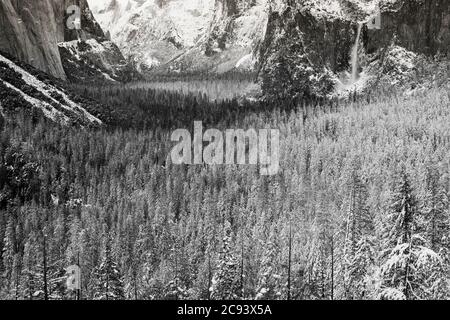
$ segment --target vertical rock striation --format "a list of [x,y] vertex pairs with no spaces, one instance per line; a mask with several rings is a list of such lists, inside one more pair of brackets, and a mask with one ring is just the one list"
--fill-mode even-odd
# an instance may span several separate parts
[[55,14],[54,6],[57,2],[54,0],[2,0],[0,3],[0,28],[2,31],[0,34],[0,50],[4,51],[30,64],[35,67],[55,76],[65,80],[66,76],[61,61],[57,44],[61,37],[60,30],[62,30]]
[[366,46],[368,51],[371,52],[394,43],[410,51],[430,55],[450,53],[450,1],[446,0],[406,0],[388,1],[384,0],[380,3],[382,30],[369,30],[367,35]]
[[[133,71],[127,64],[120,51],[113,43],[108,40],[102,29],[95,19],[86,0],[1,0],[0,5],[0,50],[5,52],[41,70],[61,79],[75,81],[88,81],[121,80]],[[66,10],[74,4],[80,8],[81,30],[67,28],[66,23],[70,13]]]

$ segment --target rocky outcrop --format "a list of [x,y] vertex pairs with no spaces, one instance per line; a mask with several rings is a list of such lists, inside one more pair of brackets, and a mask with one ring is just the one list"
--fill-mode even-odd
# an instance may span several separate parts
[[[124,59],[120,51],[106,36],[92,14],[86,0],[38,0],[34,1],[22,0],[5,0],[0,2],[0,28],[5,31],[0,34],[0,49],[37,68],[61,79],[68,79],[74,81],[111,80],[122,80],[123,74],[127,77],[134,72]],[[67,12],[68,7],[75,5],[80,9],[80,23],[81,29],[67,27],[67,20],[74,12]],[[85,54],[87,50],[77,50],[81,48],[95,48],[89,54]],[[68,50],[69,45],[73,50]]]
[[214,54],[214,52],[225,50],[228,48],[233,48],[240,47],[251,51],[263,40],[268,22],[268,0],[262,0],[246,1],[240,0],[216,0],[214,14],[209,32],[207,35],[206,50],[206,54]]
[[[351,93],[379,84],[382,77],[388,85],[404,84],[409,79],[422,77],[415,71],[417,60],[422,64],[429,57],[450,55],[450,2],[446,0],[346,0],[305,0],[292,2],[282,1],[285,5],[271,12],[264,41],[260,47],[259,64],[259,78],[266,97],[284,98],[289,97],[325,97],[341,89]],[[359,24],[364,24],[356,60],[357,73],[362,72],[357,80],[348,78],[352,67],[349,63],[355,44]],[[370,28],[366,25],[379,11],[381,18],[381,29]],[[395,59],[401,59],[394,64]]]
[[63,87],[63,82],[24,63],[18,61],[4,53],[0,53],[0,118],[11,118],[18,113],[34,118],[44,117],[60,124],[83,127],[98,127],[104,124],[98,111],[104,109],[97,107],[98,103],[79,98]]
[[285,98],[289,97],[298,98],[307,98],[315,96],[326,96],[334,87],[336,75],[350,68],[350,50],[355,40],[355,26],[351,21],[340,17],[329,18],[321,15],[314,15],[308,7],[295,8],[288,7],[282,12],[272,12],[269,19],[267,32],[264,41],[261,46],[260,57],[259,75],[264,93],[270,97]]
[[368,30],[365,44],[366,50],[370,53],[393,44],[401,46],[410,51],[429,55],[444,54],[450,54],[450,1],[446,0],[399,0],[395,1],[382,1],[380,4],[382,30]]
[[75,40],[59,43],[59,49],[65,72],[69,81],[80,83],[99,83],[109,81],[128,82],[141,79],[141,75],[136,70],[133,65],[126,61],[119,49],[114,43],[108,40],[99,41],[95,37],[84,41]]

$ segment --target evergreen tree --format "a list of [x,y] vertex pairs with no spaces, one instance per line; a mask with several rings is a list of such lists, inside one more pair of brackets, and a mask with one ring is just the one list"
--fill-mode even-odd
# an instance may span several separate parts
[[443,272],[442,261],[438,254],[431,249],[426,247],[426,241],[418,232],[418,211],[416,198],[404,168],[403,168],[396,180],[393,190],[390,210],[387,215],[384,239],[384,252],[383,263],[381,267],[382,285],[379,298],[386,299],[404,299],[408,300],[433,298],[433,293],[441,291],[443,286],[447,281]]
[[97,266],[93,272],[94,282],[94,300],[125,300],[123,279],[117,263],[113,259],[111,251],[111,247],[109,237],[105,235],[105,241],[102,259],[100,265]]
[[27,299],[34,300],[58,300],[65,298],[65,270],[61,265],[61,261],[53,257],[49,249],[51,245],[51,237],[47,227],[45,227],[36,234],[31,235],[25,245],[23,260],[24,270],[23,281],[20,290]]
[[430,248],[436,252],[446,251],[450,246],[450,241],[449,237],[450,231],[450,220],[448,216],[449,201],[448,190],[448,181],[441,178],[438,170],[435,165],[429,164],[427,167],[425,180],[426,188],[424,194],[424,199],[420,214],[423,216],[423,228],[425,238],[428,239]]
[[3,243],[4,243],[2,256],[2,260],[3,266],[1,270],[3,271],[3,287],[6,292],[10,292],[12,288],[13,284],[14,267],[15,253],[15,236],[14,223],[11,217],[8,221],[6,228],[5,235]]
[[368,294],[366,283],[371,272],[373,271],[376,257],[374,247],[375,243],[374,234],[374,226],[372,217],[366,203],[367,199],[367,189],[355,170],[353,169],[349,183],[350,194],[347,203],[347,212],[345,224],[345,240],[343,253],[342,270],[342,279],[344,291],[343,295],[345,299],[361,299],[366,298]]
[[277,266],[279,266],[279,262],[278,258],[279,250],[277,244],[269,240],[265,247],[264,254],[261,265],[260,270],[258,277],[258,284],[256,296],[256,300],[268,300],[279,299],[281,296],[281,277],[280,273],[277,269]]
[[212,280],[212,285],[210,289],[212,299],[227,300],[235,300],[240,298],[241,288],[240,282],[239,263],[233,252],[231,247],[232,237],[232,232],[230,223],[227,221],[224,228],[223,248],[218,261],[217,268]]

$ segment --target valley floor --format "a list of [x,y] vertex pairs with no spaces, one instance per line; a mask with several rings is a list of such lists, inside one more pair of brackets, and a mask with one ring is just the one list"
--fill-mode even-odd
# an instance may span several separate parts
[[236,80],[232,79],[228,80],[185,80],[155,81],[141,82],[127,85],[128,88],[135,89],[137,88],[146,89],[175,92],[183,94],[205,95],[210,101],[219,101],[254,97],[260,94],[260,88],[258,84],[251,80]]
[[[125,105],[151,124],[138,129],[133,127],[86,130],[56,126],[44,121],[36,123],[19,116],[12,122],[7,122],[0,136],[0,228],[1,270],[0,297],[10,299],[70,299],[61,281],[65,266],[76,263],[81,265],[83,299],[310,299],[449,299],[450,242],[448,237],[450,229],[450,93],[445,90],[435,90],[408,97],[378,97],[372,100],[331,106],[265,106],[249,107],[246,112],[231,103],[195,99],[195,113],[185,109],[192,100],[180,94],[160,93],[150,89],[121,90],[92,88],[85,93],[119,106]],[[193,120],[203,120],[208,128],[276,128],[280,130],[280,172],[273,176],[260,176],[258,166],[245,165],[204,166],[174,165],[165,160],[171,149],[170,134],[174,128],[191,128]],[[176,120],[167,127],[163,116]],[[183,115],[172,118],[172,112]]]

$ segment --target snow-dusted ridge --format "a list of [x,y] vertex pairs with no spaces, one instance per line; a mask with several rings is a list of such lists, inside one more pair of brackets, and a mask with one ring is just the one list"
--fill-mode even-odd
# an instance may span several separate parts
[[105,0],[90,0],[89,3],[96,19],[100,24],[105,32],[109,33],[112,39],[120,48],[123,54],[128,58],[137,62],[138,66],[144,66],[149,68],[163,64],[179,55],[189,48],[194,46],[209,26],[214,6],[214,1],[208,0],[172,0],[160,6],[156,0],[141,1],[135,0],[117,1]]
[[[240,0],[236,0],[238,13],[230,15],[224,1],[218,0],[168,0],[164,1],[152,0],[88,0],[91,9],[96,19],[104,30],[119,47],[124,56],[135,63],[140,70],[163,68],[171,72],[194,71],[210,71],[220,73],[241,68],[247,69],[253,66],[247,62],[257,59],[248,59],[248,55],[253,53],[257,45],[264,37],[268,19],[268,0],[257,0],[252,3]],[[247,63],[241,61],[245,56]]]
[[[141,71],[147,69],[154,70],[163,69],[171,72],[194,71],[205,71],[219,73],[235,70],[254,70],[259,57],[257,48],[264,40],[271,12],[283,12],[289,6],[285,0],[226,0],[88,0],[92,12],[103,29],[119,47],[125,57],[134,62]],[[380,0],[304,0],[299,6],[313,15],[328,20],[340,19],[345,20],[366,19],[378,10]],[[359,12],[360,17],[353,16],[354,12]]]
[[[90,124],[97,125],[101,125],[102,121],[90,113],[77,103],[70,99],[64,91],[52,85],[43,82],[27,71],[17,65],[12,61],[0,54],[0,62],[5,64],[19,76],[18,81],[13,81],[6,79],[0,75],[0,83],[12,91],[17,93],[32,106],[39,109],[46,117],[56,122],[64,124],[70,124],[76,122],[82,125],[86,125]],[[38,97],[29,92],[35,90],[39,93]],[[23,81],[26,85],[25,89],[20,87]],[[7,109],[8,105],[4,105],[2,109]]]

